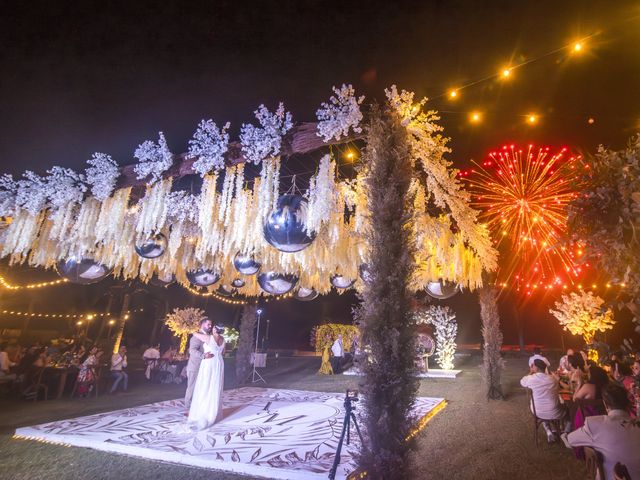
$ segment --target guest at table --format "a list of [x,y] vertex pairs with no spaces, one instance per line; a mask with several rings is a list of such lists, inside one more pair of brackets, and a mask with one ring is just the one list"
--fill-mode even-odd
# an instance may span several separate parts
[[587,376],[587,372],[585,363],[583,358],[580,353],[575,353],[569,357],[569,381],[568,385],[562,385],[575,393],[583,384]]
[[542,355],[542,351],[539,347],[535,347],[533,351],[533,355],[529,357],[529,361],[528,362],[530,369],[536,359],[542,360],[546,365],[547,367],[551,366],[549,361],[546,357]]
[[620,463],[626,466],[631,478],[640,478],[640,428],[630,423],[631,419],[628,412],[629,402],[626,391],[617,385],[608,385],[603,389],[602,396],[607,415],[592,416],[586,419],[584,425],[580,428],[563,437],[568,447],[591,447],[598,451],[603,457],[604,470],[605,478],[600,480],[614,480],[613,470],[616,463]]
[[616,383],[624,388],[629,392],[632,390],[634,384],[634,380],[631,368],[625,363],[614,362],[611,367],[611,374]]
[[589,370],[588,380],[574,393],[573,397],[574,401],[579,400],[594,400],[602,398],[602,392],[604,388],[609,382],[609,378],[606,371],[600,367],[596,366],[592,366]]
[[16,380],[16,374],[10,371],[11,367],[15,366],[15,363],[11,362],[8,355],[7,351],[7,347],[5,343],[1,343],[0,346],[0,379],[5,380]]
[[174,361],[175,357],[177,353],[177,349],[173,346],[170,346],[162,355],[161,359],[170,362]]
[[559,364],[559,373],[566,373],[570,372],[570,367],[569,358],[575,353],[573,349],[569,348],[567,350],[565,355],[561,357]]
[[123,391],[127,392],[128,384],[128,374],[123,369],[127,367],[126,346],[121,346],[118,352],[112,355],[111,362],[111,375],[114,380],[110,393],[111,394],[115,393],[119,384],[122,380],[123,387]]
[[160,352],[160,344],[156,344],[148,348],[144,351],[142,356],[146,366],[145,376],[149,381],[151,378],[151,373],[154,368],[156,368],[158,361],[161,357]]
[[[542,359],[534,359],[530,369],[530,373],[522,378],[520,382],[523,387],[531,389],[533,405],[530,406],[533,412],[534,405],[537,417],[547,420],[566,419],[566,411],[560,403],[559,396],[559,385],[557,380],[552,376],[547,374],[547,365]],[[555,436],[548,422],[543,422],[543,426],[547,435],[548,440],[550,443],[556,440]]]

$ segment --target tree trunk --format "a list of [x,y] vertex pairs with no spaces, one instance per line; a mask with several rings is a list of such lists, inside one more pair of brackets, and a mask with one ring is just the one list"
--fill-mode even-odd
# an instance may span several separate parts
[[116,337],[113,349],[113,353],[117,353],[120,347],[122,340],[124,332],[126,321],[128,316],[128,312],[130,300],[130,293],[125,293],[124,295],[123,302],[120,315],[118,322]]
[[484,286],[479,293],[479,298],[481,310],[483,344],[484,342],[483,357],[482,375],[487,391],[487,399],[504,399],[501,387],[501,374],[504,364],[500,354],[503,338],[500,328],[500,322],[497,304],[497,292],[495,286]]

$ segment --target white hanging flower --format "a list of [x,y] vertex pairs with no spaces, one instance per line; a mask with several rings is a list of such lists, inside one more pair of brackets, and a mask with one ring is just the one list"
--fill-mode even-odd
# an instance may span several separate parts
[[332,161],[329,155],[324,155],[320,161],[318,172],[310,179],[309,186],[306,197],[308,201],[307,212],[305,219],[305,231],[309,234],[315,233],[319,231],[322,225],[329,222],[335,206],[335,200],[338,193],[338,189],[335,179],[335,162]]
[[200,198],[199,196],[188,193],[185,191],[175,191],[168,194],[166,200],[167,215],[172,222],[180,222],[189,221],[194,223],[198,223],[198,218]]
[[267,157],[280,155],[282,137],[293,127],[291,112],[285,112],[284,103],[280,103],[276,112],[272,114],[264,105],[260,105],[254,113],[261,126],[259,127],[249,124],[243,124],[241,128],[240,138],[242,151],[246,159],[250,162],[257,164]]
[[82,201],[84,194],[87,190],[87,186],[84,183],[84,176],[71,169],[55,166],[46,172],[50,175],[46,179],[46,187],[47,197],[51,206],[56,210],[60,209],[70,203],[79,203]]
[[138,179],[143,179],[151,175],[151,183],[155,183],[162,178],[162,174],[172,166],[173,162],[173,156],[168,147],[164,134],[159,131],[159,139],[157,144],[152,141],[148,140],[139,145],[133,156],[138,159],[139,163],[134,167],[134,171]]
[[0,178],[0,216],[11,216],[15,213],[16,195],[18,187],[17,184],[11,175],[7,174],[3,174]]
[[209,119],[200,122],[192,140],[189,140],[189,156],[198,157],[193,165],[193,169],[203,177],[207,174],[213,171],[223,169],[225,164],[224,155],[228,151],[229,135],[227,131],[231,124],[228,122],[219,130],[216,123]]
[[342,136],[347,136],[351,127],[355,133],[361,133],[362,129],[359,125],[363,117],[359,106],[363,101],[365,97],[363,96],[356,98],[354,89],[351,84],[347,85],[343,84],[341,88],[331,87],[336,95],[330,97],[330,103],[323,102],[320,109],[316,110],[316,116],[318,120],[317,131],[317,135],[323,137],[324,142],[327,142],[334,138],[339,141]]
[[433,326],[437,346],[436,355],[436,359],[440,367],[445,370],[450,370],[454,368],[454,357],[456,350],[457,322],[455,321],[456,315],[448,306],[441,306],[431,305],[426,309],[415,314],[415,320],[417,324],[429,324]]
[[23,175],[23,179],[17,181],[16,206],[26,210],[33,216],[45,208],[47,201],[47,184],[46,179],[38,175],[31,171],[26,171]]
[[86,162],[91,166],[85,170],[87,184],[91,185],[91,191],[94,197],[101,201],[105,200],[113,193],[117,179],[120,174],[118,166],[111,156],[107,154],[97,152]]

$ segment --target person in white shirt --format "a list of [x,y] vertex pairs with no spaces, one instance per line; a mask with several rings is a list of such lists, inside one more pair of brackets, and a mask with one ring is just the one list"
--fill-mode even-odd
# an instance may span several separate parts
[[128,386],[128,374],[122,369],[127,367],[126,347],[121,346],[118,352],[112,355],[111,364],[111,374],[113,379],[114,377],[114,382],[110,392],[112,395],[116,390],[121,381],[123,382],[123,390],[126,391]]
[[631,418],[628,412],[629,404],[629,399],[625,389],[617,385],[611,384],[604,388],[602,396],[607,415],[599,415],[587,417],[583,426],[567,435],[562,435],[563,440],[568,447],[590,447],[602,454],[605,479],[596,477],[597,480],[614,480],[613,471],[616,463],[621,463],[626,467],[631,478],[635,479],[640,478],[640,428],[631,423]]
[[562,356],[559,363],[559,369],[560,371],[565,373],[570,371],[570,368],[569,357],[574,354],[574,350],[572,349],[567,349],[566,354],[567,355]]
[[[554,420],[566,418],[566,412],[560,403],[558,394],[559,388],[558,382],[553,376],[546,374],[546,365],[541,359],[535,359],[530,369],[530,374],[522,378],[520,382],[522,386],[532,390],[532,398],[535,408],[536,417],[546,420]],[[555,441],[555,436],[547,422],[543,422],[543,426],[547,434],[548,441],[551,442]]]
[[545,363],[547,367],[551,365],[548,359],[542,355],[541,349],[539,347],[535,347],[533,351],[533,355],[530,357],[528,363],[530,368],[531,367],[536,359],[540,359],[541,360]]
[[0,379],[7,380],[16,380],[16,374],[10,374],[10,368],[16,364],[11,362],[8,355],[6,351],[6,345],[2,344],[0,347]]
[[156,367],[161,356],[159,349],[161,345],[157,344],[146,349],[143,353],[143,358],[146,365],[145,376],[149,381],[151,378],[151,373],[152,369]]
[[339,334],[337,338],[334,342],[331,348],[332,354],[331,362],[334,374],[341,373],[342,360],[344,355],[342,334]]

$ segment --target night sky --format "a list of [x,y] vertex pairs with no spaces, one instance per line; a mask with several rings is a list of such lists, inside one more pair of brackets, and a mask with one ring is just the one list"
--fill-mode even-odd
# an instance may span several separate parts
[[[133,150],[145,139],[156,139],[158,130],[163,130],[174,153],[183,152],[200,118],[212,118],[219,124],[230,121],[236,134],[241,123],[253,121],[253,111],[261,102],[272,108],[282,100],[297,121],[313,121],[318,105],[329,97],[332,86],[350,82],[369,99],[379,98],[390,83],[435,99],[428,105],[441,111],[446,134],[451,137],[452,159],[460,168],[507,141],[569,147],[582,152],[592,152],[599,143],[619,149],[640,126],[640,3],[623,1],[455,1],[297,1],[257,2],[119,1],[101,2],[86,0],[82,2],[59,1],[3,2],[0,20],[0,151],[1,171],[18,175],[27,168],[42,173],[54,164],[82,170],[93,151],[110,153],[120,164],[131,163]],[[334,295],[307,305],[290,300],[271,311],[283,327],[276,337],[299,344],[322,315],[347,322],[353,294],[336,302]],[[459,297],[462,341],[479,341],[477,309],[473,295]],[[535,60],[513,71],[511,80],[488,79],[462,91],[456,103],[442,95],[449,89],[490,77],[506,66]],[[567,50],[546,54],[586,36],[584,53],[576,57]],[[553,339],[541,334],[534,340],[558,343],[559,329],[546,328],[554,323],[540,318],[541,331],[552,331]],[[169,295],[172,307],[185,305],[189,298],[174,287]],[[208,312],[230,319],[233,311],[208,303]],[[471,126],[466,117],[474,109],[484,112],[483,123]],[[538,126],[527,126],[524,116],[533,111],[541,116]],[[13,279],[25,278],[25,272],[10,270]],[[97,297],[107,285],[90,287]],[[68,302],[53,308],[61,312],[69,308]],[[24,297],[10,300],[25,307]],[[508,342],[514,340],[506,324]],[[50,279],[51,271],[37,276]]]

